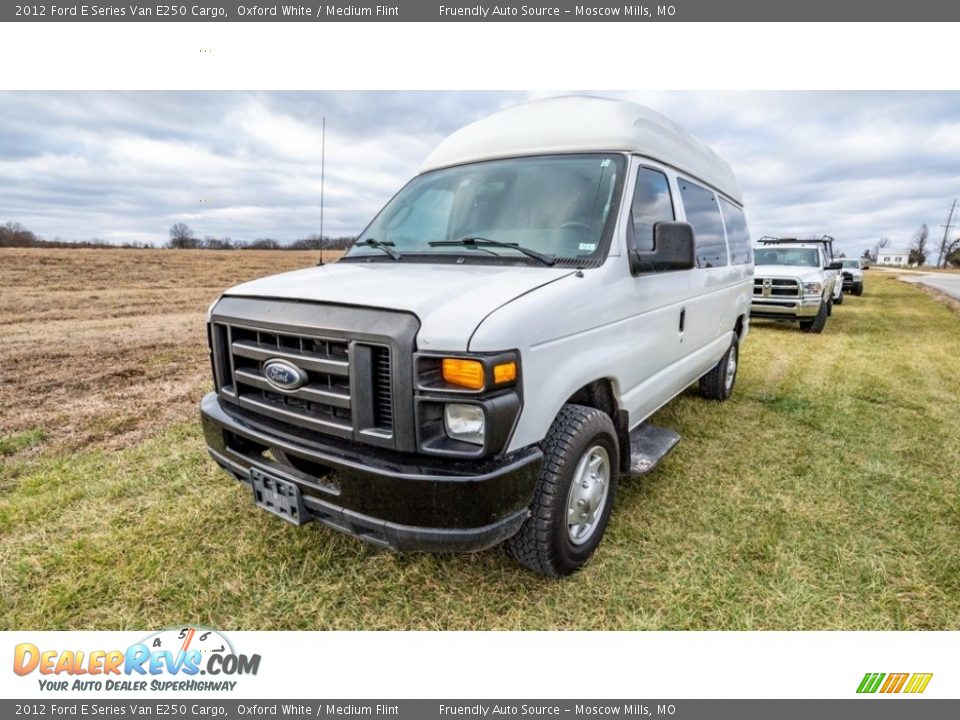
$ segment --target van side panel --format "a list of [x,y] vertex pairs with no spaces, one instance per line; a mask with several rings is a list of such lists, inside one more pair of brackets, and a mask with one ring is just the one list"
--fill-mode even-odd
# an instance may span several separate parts
[[[642,422],[713,367],[729,347],[737,317],[750,315],[753,265],[741,265],[632,276],[629,269],[625,227],[629,221],[630,201],[623,201],[609,257],[602,266],[565,277],[502,306],[480,323],[470,340],[470,352],[493,352],[516,348],[521,351],[524,405],[508,450],[512,451],[542,441],[565,400],[584,386],[599,379],[610,379],[620,408],[627,411],[631,428]],[[624,197],[631,198],[637,165],[658,167],[668,175],[674,198],[678,198],[676,173],[668,168],[634,156]],[[682,203],[674,200],[678,220],[685,220]]]

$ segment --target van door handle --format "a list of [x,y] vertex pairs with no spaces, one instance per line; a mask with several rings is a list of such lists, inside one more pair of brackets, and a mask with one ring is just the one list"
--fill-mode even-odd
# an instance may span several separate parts
[[679,324],[679,331],[681,334],[684,332],[685,326],[686,308],[682,308],[680,313]]

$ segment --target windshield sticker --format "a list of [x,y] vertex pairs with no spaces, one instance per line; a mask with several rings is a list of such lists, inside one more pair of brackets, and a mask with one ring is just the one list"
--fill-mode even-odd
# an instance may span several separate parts
[[579,243],[579,250],[587,252],[593,252],[597,247],[596,243]]

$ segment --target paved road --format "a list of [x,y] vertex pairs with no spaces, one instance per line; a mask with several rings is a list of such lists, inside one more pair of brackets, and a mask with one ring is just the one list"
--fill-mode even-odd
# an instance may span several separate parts
[[955,298],[960,300],[960,275],[932,274],[918,274],[915,275],[903,276],[902,279],[909,282],[923,283]]

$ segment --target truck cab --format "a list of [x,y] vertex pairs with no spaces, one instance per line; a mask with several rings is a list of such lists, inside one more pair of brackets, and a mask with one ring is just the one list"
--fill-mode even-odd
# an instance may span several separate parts
[[547,576],[576,572],[596,550],[608,522],[620,476],[648,471],[680,438],[647,422],[651,415],[694,382],[707,399],[725,401],[734,390],[741,344],[747,338],[753,277],[753,253],[738,184],[727,163],[668,119],[642,106],[612,100],[568,97],[528,103],[496,113],[453,133],[428,156],[419,173],[386,204],[338,262],[248,282],[228,290],[210,307],[208,324],[215,391],[202,398],[201,414],[210,456],[234,477],[250,485],[256,504],[293,523],[315,521],[393,550],[478,550],[506,541],[520,563]]

